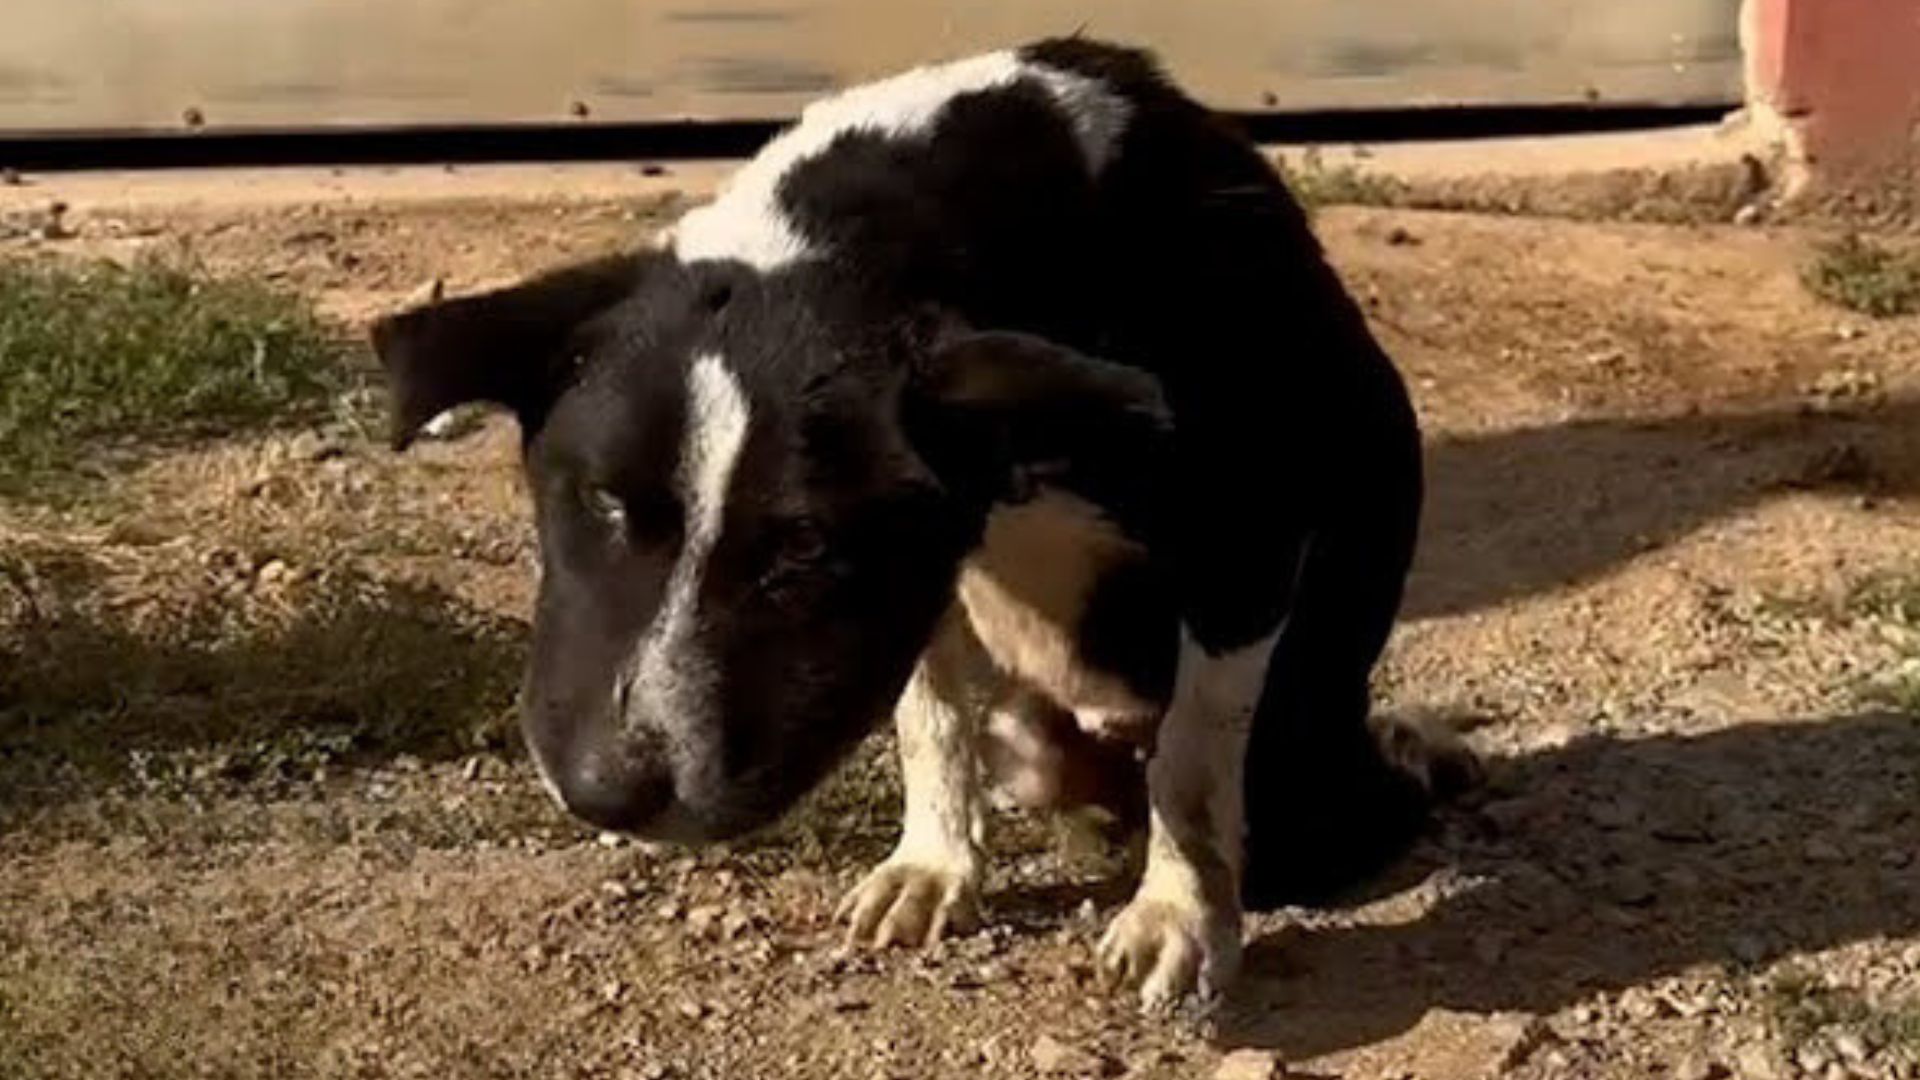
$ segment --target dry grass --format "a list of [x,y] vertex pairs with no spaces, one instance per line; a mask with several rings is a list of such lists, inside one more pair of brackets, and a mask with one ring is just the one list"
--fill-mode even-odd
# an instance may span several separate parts
[[1406,185],[1396,178],[1347,164],[1328,166],[1313,150],[1307,150],[1297,164],[1283,157],[1276,160],[1276,167],[1296,198],[1309,213],[1325,206],[1347,205],[1380,206],[1397,205],[1404,193]]

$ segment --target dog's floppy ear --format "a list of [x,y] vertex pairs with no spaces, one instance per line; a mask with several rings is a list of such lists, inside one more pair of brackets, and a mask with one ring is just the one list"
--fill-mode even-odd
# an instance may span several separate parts
[[1019,333],[969,330],[946,322],[916,357],[907,395],[908,425],[929,465],[948,482],[986,486],[990,497],[1003,497],[1026,478],[1071,474],[1091,483],[1097,477],[1134,478],[1158,464],[1172,430],[1171,416],[1157,379],[1142,370],[1092,357],[1039,337]]
[[525,427],[537,424],[563,384],[573,360],[563,350],[576,327],[633,292],[650,256],[622,255],[566,267],[496,291],[430,304],[381,319],[372,326],[373,346],[389,377],[392,406],[391,445],[403,451],[431,419],[458,405],[482,401],[512,410]]

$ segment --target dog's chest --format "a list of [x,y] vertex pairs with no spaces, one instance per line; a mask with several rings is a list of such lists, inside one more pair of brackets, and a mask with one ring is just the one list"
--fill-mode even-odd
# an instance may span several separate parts
[[[1161,706],[1141,693],[1125,674],[1089,659],[1086,643],[1098,596],[1109,581],[1146,560],[1146,549],[1123,534],[1093,506],[1070,495],[1047,494],[1025,503],[998,509],[989,520],[984,543],[963,565],[957,592],[979,641],[1000,669],[1075,715],[1082,727],[1097,733],[1137,738],[1141,725],[1152,726]],[[1162,628],[1142,626],[1141,633]]]

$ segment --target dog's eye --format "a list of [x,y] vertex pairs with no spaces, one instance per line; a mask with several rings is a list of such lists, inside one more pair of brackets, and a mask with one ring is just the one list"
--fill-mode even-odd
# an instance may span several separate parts
[[800,519],[783,523],[763,541],[761,571],[757,584],[763,592],[775,597],[792,597],[794,588],[802,588],[811,573],[820,567],[827,554],[828,548],[824,534],[815,521]]
[[626,503],[619,495],[605,488],[588,485],[579,490],[581,502],[592,515],[611,527],[623,530],[627,527],[628,517]]
[[826,550],[826,541],[824,533],[817,522],[811,519],[798,519],[788,524],[783,533],[783,540],[780,554],[784,560],[794,563],[810,563],[816,561],[824,555]]

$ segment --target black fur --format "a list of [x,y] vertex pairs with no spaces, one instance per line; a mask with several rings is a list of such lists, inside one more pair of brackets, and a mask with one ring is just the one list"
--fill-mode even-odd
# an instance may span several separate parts
[[[787,806],[883,715],[899,692],[992,508],[1053,486],[1091,500],[1152,553],[1101,585],[1081,635],[1082,656],[1161,700],[1171,686],[1178,619],[1211,651],[1245,646],[1282,627],[1248,758],[1249,907],[1323,897],[1393,856],[1425,818],[1425,793],[1386,764],[1367,731],[1368,677],[1396,617],[1422,498],[1418,429],[1403,386],[1276,173],[1238,132],[1170,86],[1146,54],[1072,38],[1023,49],[1025,61],[1098,81],[1126,102],[1130,117],[1104,170],[1090,170],[1071,118],[1037,79],[954,97],[922,138],[848,133],[782,179],[780,207],[818,257],[771,270],[650,255],[554,285],[410,315],[380,330],[382,353],[397,376],[403,435],[457,400],[490,399],[516,409],[525,424],[545,562],[528,712],[529,739],[576,810],[605,825],[705,837],[741,831]],[[679,542],[670,485],[687,364],[704,352],[724,353],[756,409],[703,604],[714,615],[701,632],[719,670],[710,718],[722,760],[709,789],[687,790],[659,727],[610,714],[605,684],[654,615]],[[610,545],[581,491],[615,491],[633,535]]]

